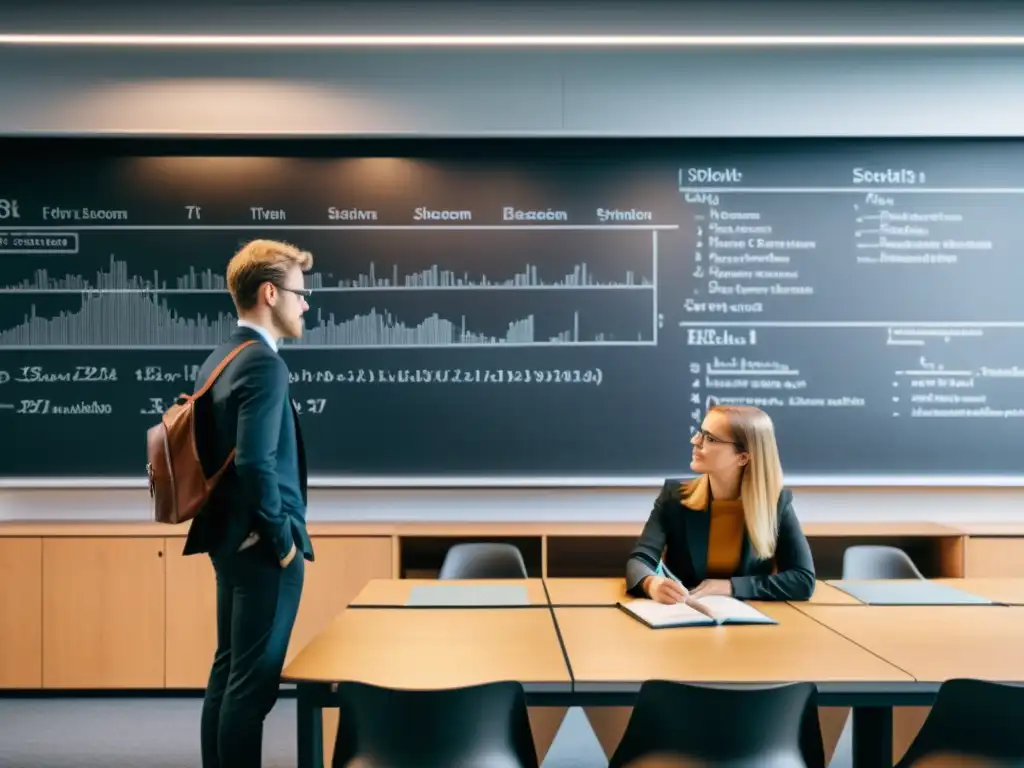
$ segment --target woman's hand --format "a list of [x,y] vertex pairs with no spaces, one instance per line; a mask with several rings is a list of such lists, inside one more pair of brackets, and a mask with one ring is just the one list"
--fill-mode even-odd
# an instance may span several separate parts
[[726,579],[709,579],[700,583],[690,594],[695,599],[715,595],[732,596],[732,585],[730,580]]
[[689,595],[687,589],[680,583],[668,578],[657,576],[648,576],[644,581],[643,586],[644,590],[651,599],[659,603],[668,604],[673,604],[685,602]]

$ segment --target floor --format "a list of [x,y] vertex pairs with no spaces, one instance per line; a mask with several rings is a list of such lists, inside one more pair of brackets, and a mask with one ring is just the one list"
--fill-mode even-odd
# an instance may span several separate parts
[[[202,701],[198,698],[116,699],[0,699],[0,768],[199,768],[199,714]],[[581,709],[574,708],[569,711],[541,768],[601,768],[608,763]],[[295,700],[281,699],[265,723],[264,768],[292,768],[295,764]],[[830,768],[845,768],[850,765],[849,733],[845,732]]]

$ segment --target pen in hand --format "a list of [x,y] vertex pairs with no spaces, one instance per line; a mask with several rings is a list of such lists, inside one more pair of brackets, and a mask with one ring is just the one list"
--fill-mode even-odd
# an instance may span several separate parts
[[662,560],[662,569],[668,578],[675,582],[678,586],[675,589],[682,590],[683,595],[682,599],[677,599],[677,602],[681,602],[702,613],[714,619],[713,615],[705,605],[701,603],[699,599],[692,597],[690,592],[685,588],[680,579],[674,575]]
[[650,577],[645,590],[650,598],[657,602],[670,605],[681,603],[689,603],[689,592],[679,579],[669,570],[662,561],[661,568],[665,576],[655,574]]

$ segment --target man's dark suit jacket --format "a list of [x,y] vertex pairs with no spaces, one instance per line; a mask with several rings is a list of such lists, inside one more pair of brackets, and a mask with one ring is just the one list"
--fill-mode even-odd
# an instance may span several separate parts
[[[651,514],[627,562],[627,593],[643,597],[642,578],[654,574],[661,558],[687,589],[693,589],[706,578],[707,553],[710,528],[710,510],[692,510],[682,503],[683,482],[674,478],[665,481]],[[816,576],[811,550],[793,508],[791,491],[783,488],[778,501],[778,533],[775,558],[766,560],[759,558],[752,549],[748,536],[744,533],[739,567],[731,580],[734,597],[741,599],[766,600],[808,600],[814,592]]]
[[258,341],[242,350],[224,369],[205,397],[195,405],[195,430],[200,459],[209,477],[220,467],[234,446],[236,454],[206,503],[192,521],[182,554],[210,553],[214,558],[237,551],[252,531],[261,536],[255,547],[268,547],[279,562],[286,557],[294,543],[304,559],[313,560],[313,552],[305,521],[307,493],[306,463],[300,428],[289,394],[289,372],[284,361],[256,330],[240,327],[208,357],[197,375],[195,391],[202,387],[214,369],[238,344],[248,340]]

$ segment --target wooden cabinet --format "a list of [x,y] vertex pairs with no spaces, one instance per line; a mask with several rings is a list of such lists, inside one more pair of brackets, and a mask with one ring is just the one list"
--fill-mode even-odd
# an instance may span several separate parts
[[161,688],[164,683],[165,606],[164,539],[158,538],[82,538],[46,538],[42,545],[43,687],[60,689],[117,688]]
[[390,578],[392,574],[392,541],[390,537],[313,537],[316,561],[306,564],[305,577],[301,604],[289,647],[286,663],[348,605],[369,580],[376,578]]
[[[201,688],[205,687],[216,644],[216,595],[215,576],[208,556],[181,556],[183,539],[166,539],[167,559],[167,613],[166,688]],[[387,536],[375,537],[312,537],[316,560],[306,564],[302,598],[288,653],[288,661],[334,617],[341,612],[370,579],[392,577],[392,539]]]
[[[0,689],[204,689],[216,644],[216,580],[208,556],[181,556],[186,530],[142,522],[9,522],[0,522]],[[307,565],[303,596],[287,656],[289,662],[371,579],[418,575],[435,576],[448,547],[463,540],[508,540],[521,548],[531,575],[617,576],[641,526],[637,523],[321,523],[309,525],[318,558]],[[966,524],[961,529],[930,523],[815,523],[804,526],[819,566],[819,578],[837,577],[844,548],[855,543],[891,543],[911,553],[928,576],[1024,577],[1024,523]]]
[[205,555],[182,556],[185,538],[167,538],[165,542],[166,556],[166,665],[165,686],[171,689],[205,688],[216,645],[216,591],[215,574],[209,557]]
[[1024,578],[1024,537],[984,536],[972,536],[967,539],[966,552],[966,575],[971,577],[1008,578]]
[[25,537],[0,539],[0,688],[39,688],[42,682],[42,539]]

